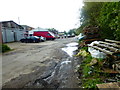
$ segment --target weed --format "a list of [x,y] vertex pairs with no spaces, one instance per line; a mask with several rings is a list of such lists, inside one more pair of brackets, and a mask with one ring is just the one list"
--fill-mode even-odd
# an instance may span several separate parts
[[83,60],[83,63],[88,64],[91,62],[92,58],[93,57],[89,54],[86,58],[87,59]]
[[[2,49],[1,47],[2,51],[1,49],[0,51],[5,52],[12,50],[7,46],[8,45],[2,44]],[[1,45],[0,44],[0,46],[1,46]]]
[[97,88],[96,85],[96,84],[100,84],[101,82],[100,78],[95,78],[97,79],[84,79],[83,80],[82,79],[83,83],[82,87],[89,89],[87,88],[91,89],[89,88],[95,88],[93,89]]
[[87,66],[84,66],[83,71],[84,78],[85,77],[89,77],[91,73],[91,67]]
[[[80,67],[82,71],[82,77],[81,75],[82,82],[82,84],[83,82],[82,87],[87,88],[91,88],[95,89],[96,88],[96,84],[97,84],[101,83],[101,79],[100,76],[101,78],[99,71],[100,73],[101,67],[101,66],[97,64],[93,66],[90,65],[90,63],[92,60],[93,59],[91,55],[89,55],[91,54],[87,55],[85,59],[83,60],[80,66]],[[102,59],[97,60],[100,61],[102,61]]]
[[84,50],[88,52],[88,47],[82,47],[81,50]]

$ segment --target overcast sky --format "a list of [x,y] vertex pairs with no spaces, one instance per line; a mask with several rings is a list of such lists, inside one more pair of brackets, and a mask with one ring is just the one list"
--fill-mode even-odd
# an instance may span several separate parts
[[80,14],[79,10],[82,6],[82,0],[0,0],[1,5],[0,6],[0,21],[5,21],[12,20],[16,22],[17,23],[19,23],[18,16],[20,20],[20,24],[25,25],[31,26],[35,28],[37,27],[46,28],[54,28],[60,31],[64,31],[64,30],[68,31],[70,29],[77,28],[79,25],[79,18]]

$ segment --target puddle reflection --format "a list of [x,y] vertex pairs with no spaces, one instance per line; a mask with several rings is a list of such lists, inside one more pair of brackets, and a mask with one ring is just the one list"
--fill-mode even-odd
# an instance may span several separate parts
[[77,45],[79,44],[75,42],[71,43],[70,43],[66,45],[67,46],[61,49],[64,51],[71,57],[73,56],[73,51],[77,50],[78,49]]

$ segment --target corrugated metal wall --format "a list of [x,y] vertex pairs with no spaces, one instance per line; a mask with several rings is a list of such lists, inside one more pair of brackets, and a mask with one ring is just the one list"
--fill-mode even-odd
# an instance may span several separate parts
[[22,30],[15,30],[15,35],[16,41],[20,41],[20,39],[24,37],[24,31]]
[[20,39],[24,37],[24,30],[16,29],[4,29],[6,28],[2,29],[2,38],[4,43],[9,42],[19,41]]

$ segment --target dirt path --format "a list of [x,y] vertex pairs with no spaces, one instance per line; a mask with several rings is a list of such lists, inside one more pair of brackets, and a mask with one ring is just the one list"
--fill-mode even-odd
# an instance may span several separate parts
[[[2,61],[3,72],[2,74],[3,86],[11,88],[12,87],[16,88],[27,87],[45,87],[64,88],[64,87],[71,88],[77,87],[76,81],[78,80],[74,78],[77,76],[75,76],[74,69],[77,64],[78,63],[74,60],[79,60],[74,57],[71,57],[61,50],[61,48],[65,47],[65,45],[71,42],[75,42],[74,41],[73,37],[68,39],[61,39],[53,41],[48,41],[40,43],[21,43],[19,42],[15,43],[11,43],[7,44],[13,49],[16,49],[12,51],[4,54],[3,54],[2,58],[3,62]],[[68,82],[74,81],[75,84],[71,83]],[[68,64],[69,62],[69,66]]]

